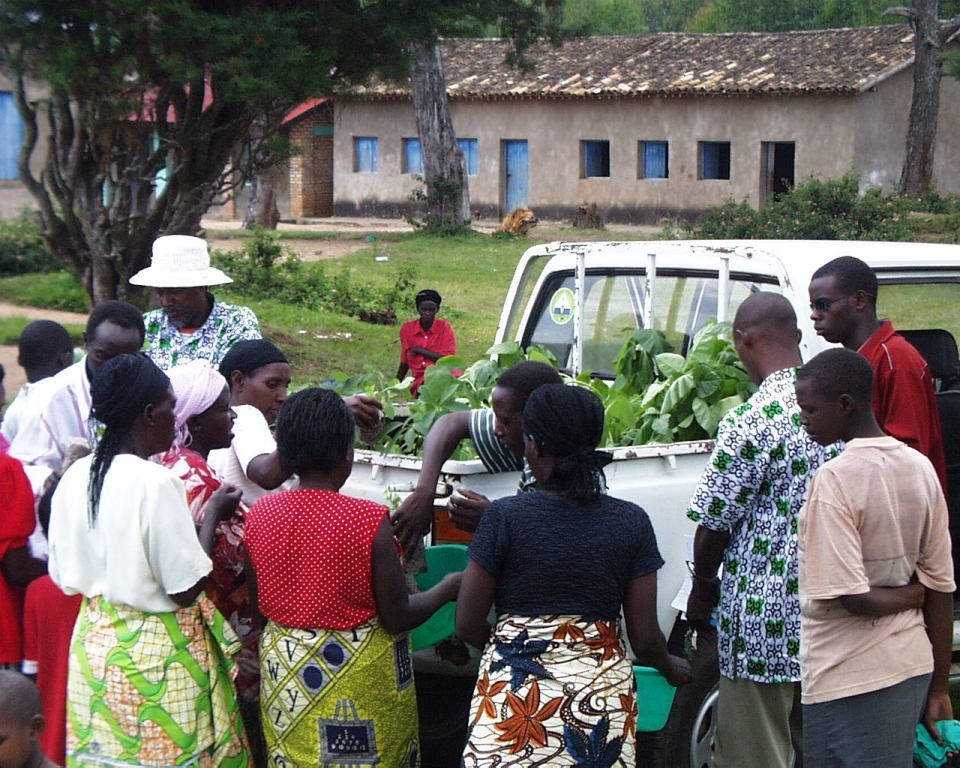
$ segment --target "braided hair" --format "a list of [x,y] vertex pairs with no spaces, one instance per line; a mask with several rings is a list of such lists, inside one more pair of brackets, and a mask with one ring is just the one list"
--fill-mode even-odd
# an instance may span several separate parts
[[551,474],[542,487],[546,490],[555,491],[579,501],[591,501],[604,492],[605,482],[603,467],[612,460],[611,454],[595,450],[603,435],[604,421],[604,410],[600,399],[591,391],[581,387],[561,384],[545,384],[531,392],[523,411],[523,431],[555,460]]
[[355,424],[353,416],[343,399],[330,389],[310,388],[295,393],[283,405],[278,416],[276,428],[276,438],[280,464],[284,472],[301,474],[313,470],[330,473],[340,465],[355,440]]
[[88,501],[91,526],[95,523],[104,480],[114,457],[118,454],[136,419],[148,405],[158,402],[169,389],[170,381],[166,374],[147,355],[139,353],[118,355],[103,365],[94,377],[91,385],[92,415],[106,426],[97,445],[91,465],[88,486]]

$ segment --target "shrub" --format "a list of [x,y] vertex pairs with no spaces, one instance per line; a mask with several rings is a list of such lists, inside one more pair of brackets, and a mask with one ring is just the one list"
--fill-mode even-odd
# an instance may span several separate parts
[[352,280],[346,271],[330,276],[320,264],[304,264],[296,254],[279,243],[280,233],[258,229],[239,251],[214,251],[213,261],[233,278],[232,289],[254,299],[273,299],[312,309],[337,312],[372,322],[392,324],[396,319],[396,307],[408,298],[413,282],[413,270],[408,268],[399,270],[391,284],[383,288],[358,283]]
[[690,233],[695,237],[733,239],[825,239],[848,240],[909,240],[911,233],[905,217],[909,206],[903,199],[872,188],[860,194],[858,176],[851,172],[837,179],[823,181],[811,178],[756,211],[746,202],[730,201],[710,209]]
[[0,275],[7,276],[34,273],[44,273],[62,270],[64,266],[56,261],[42,240],[37,223],[29,212],[24,210],[17,218],[0,221]]

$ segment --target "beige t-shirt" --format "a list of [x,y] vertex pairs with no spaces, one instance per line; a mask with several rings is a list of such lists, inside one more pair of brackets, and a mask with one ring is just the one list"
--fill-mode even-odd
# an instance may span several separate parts
[[841,455],[823,465],[812,480],[808,501],[800,513],[799,540],[802,702],[808,704],[829,701],[885,688],[912,677],[933,671],[933,658],[921,610],[916,609],[878,618],[851,614],[840,605],[840,596],[867,593],[872,586],[904,586],[916,571],[921,584],[938,592],[953,592],[954,587],[947,509],[936,474],[927,457],[891,437],[850,440]]

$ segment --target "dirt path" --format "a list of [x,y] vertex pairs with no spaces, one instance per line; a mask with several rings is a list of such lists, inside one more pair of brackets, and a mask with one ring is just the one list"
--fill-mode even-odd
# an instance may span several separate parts
[[[24,317],[33,319],[47,319],[62,323],[86,324],[87,314],[41,309],[17,305],[5,302],[0,302],[0,317]],[[25,373],[17,362],[18,347],[0,345],[0,361],[6,372],[3,384],[8,401],[12,399],[26,380]]]

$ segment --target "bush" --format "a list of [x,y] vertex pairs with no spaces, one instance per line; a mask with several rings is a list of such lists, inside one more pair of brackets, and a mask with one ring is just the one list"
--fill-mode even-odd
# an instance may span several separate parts
[[304,264],[295,253],[280,244],[280,233],[256,229],[254,236],[238,251],[214,251],[213,262],[229,274],[234,282],[230,289],[255,299],[272,299],[312,309],[337,312],[371,322],[390,324],[396,322],[396,307],[408,300],[413,281],[413,270],[401,269],[387,288],[381,288],[353,282],[346,270],[330,277],[320,264]]
[[699,238],[743,239],[823,239],[846,240],[910,240],[911,232],[905,217],[909,206],[902,198],[872,188],[860,194],[858,177],[851,172],[838,179],[823,181],[811,178],[758,210],[753,209],[748,203],[731,201],[710,209],[691,231],[692,236]]
[[24,275],[8,277],[0,279],[0,299],[14,304],[87,314],[89,310],[89,297],[76,276],[67,271],[41,275]]
[[0,220],[0,275],[7,276],[34,273],[45,273],[63,270],[63,265],[57,262],[47,248],[41,237],[38,226],[31,214],[25,210],[16,219]]

